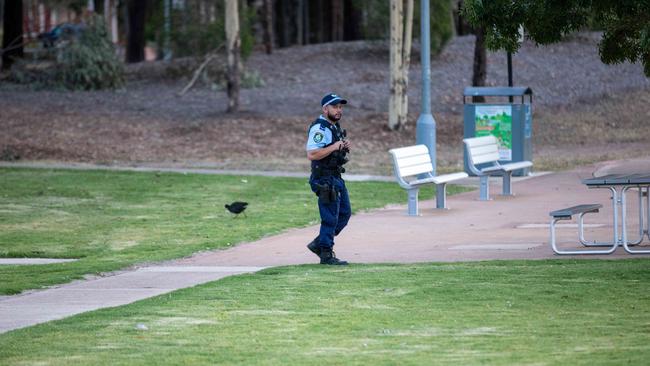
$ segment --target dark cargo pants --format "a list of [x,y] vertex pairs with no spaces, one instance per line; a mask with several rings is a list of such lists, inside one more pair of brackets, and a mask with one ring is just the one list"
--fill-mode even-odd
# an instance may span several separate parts
[[320,186],[328,185],[336,190],[335,199],[330,202],[319,194],[318,203],[319,211],[321,219],[320,236],[320,247],[330,249],[334,246],[334,236],[338,235],[348,223],[351,215],[351,207],[348,192],[343,179],[334,175],[327,176],[323,176],[316,178],[312,175],[309,181],[312,191],[318,194]]

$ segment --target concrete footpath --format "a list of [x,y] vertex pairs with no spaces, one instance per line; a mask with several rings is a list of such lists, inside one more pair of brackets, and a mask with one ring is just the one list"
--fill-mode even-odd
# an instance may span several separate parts
[[[500,197],[500,178],[490,179],[491,201],[478,201],[478,190],[448,197],[449,210],[435,210],[435,200],[420,201],[420,217],[406,216],[406,192],[404,203],[354,215],[344,232],[337,239],[335,250],[338,257],[354,263],[400,263],[563,258],[605,258],[610,259],[640,257],[628,254],[621,248],[608,256],[556,256],[551,249],[549,242],[549,212],[560,208],[587,203],[600,203],[604,205],[600,213],[586,216],[586,237],[596,240],[611,240],[613,225],[610,192],[604,189],[589,189],[580,182],[592,176],[641,170],[650,171],[650,158],[602,163],[565,172],[538,175],[513,179],[513,197]],[[198,253],[190,257],[59,286],[14,296],[0,297],[0,333],[101,308],[117,306],[232,275],[253,272],[272,266],[317,263],[318,258],[306,250],[305,245],[317,235],[318,225],[305,228],[290,230],[282,234],[243,244],[226,250]],[[575,221],[558,226],[558,240],[564,248],[579,248]],[[635,199],[628,207],[632,219],[638,209]],[[477,179],[472,177],[463,183],[477,185]],[[630,230],[639,230],[634,219]]]

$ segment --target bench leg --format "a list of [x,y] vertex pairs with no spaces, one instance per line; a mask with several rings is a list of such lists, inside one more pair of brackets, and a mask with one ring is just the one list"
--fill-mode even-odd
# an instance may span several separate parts
[[489,176],[487,175],[482,175],[484,176],[480,176],[480,200],[485,201],[489,200]]
[[446,183],[436,184],[436,208],[439,209],[445,209],[447,208],[446,203]]
[[[556,238],[556,223],[563,218],[553,218],[550,225],[550,236],[551,246],[553,250],[556,254],[563,255],[593,254],[609,254],[614,252],[618,246],[615,240],[613,244],[609,249],[603,250],[562,250],[557,247]],[[583,221],[581,216],[580,221]],[[582,226],[581,228],[578,230],[582,230]],[[580,214],[582,216],[585,214]]]
[[503,179],[503,183],[502,194],[505,196],[510,196],[514,194],[512,194],[511,183],[511,178],[512,172],[504,172]]
[[417,216],[419,215],[418,204],[418,196],[419,188],[413,188],[407,190],[408,196],[408,215],[411,216]]
[[611,247],[616,241],[616,237],[614,237],[612,242],[598,242],[594,240],[590,242],[585,239],[584,230],[584,215],[587,213],[580,213],[578,221],[578,225],[579,237],[580,243],[586,247]]

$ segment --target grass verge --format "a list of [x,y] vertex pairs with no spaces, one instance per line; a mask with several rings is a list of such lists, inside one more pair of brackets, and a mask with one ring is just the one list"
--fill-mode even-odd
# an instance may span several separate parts
[[[344,364],[348,365],[429,364],[645,364],[650,357],[650,316],[646,309],[650,299],[650,261],[646,259],[625,260],[560,260],[401,265],[352,265],[343,269],[309,265],[267,269],[259,273],[232,277],[115,308],[101,310],[0,335],[0,364],[90,365],[223,364]],[[142,323],[147,329],[137,329]]]
[[[233,176],[163,173],[27,169],[0,169],[0,257],[28,257],[79,258],[77,262],[32,266],[0,265],[0,295],[15,294],[27,289],[62,283],[81,278],[85,275],[117,270],[134,264],[183,257],[198,251],[225,248],[241,242],[254,241],[266,235],[276,234],[293,227],[302,227],[319,222],[315,196],[309,189],[306,179],[251,176]],[[407,201],[405,192],[394,183],[370,182],[347,182],[354,212]],[[245,217],[235,218],[225,210],[224,205],[236,200],[250,202]],[[425,189],[422,193],[423,200],[433,198],[433,190]],[[450,195],[462,188],[448,187]]]

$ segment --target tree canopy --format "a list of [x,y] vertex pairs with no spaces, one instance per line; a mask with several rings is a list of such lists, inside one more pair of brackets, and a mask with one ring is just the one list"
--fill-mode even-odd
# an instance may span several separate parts
[[559,42],[565,35],[594,24],[603,30],[603,36],[598,46],[601,60],[608,65],[628,61],[635,63],[640,61],[643,65],[645,75],[650,77],[650,0],[492,0],[488,1],[478,0],[465,0],[463,12],[473,26],[483,26],[486,31],[486,43],[489,48],[495,50],[502,49],[515,53],[520,45],[518,41],[520,25],[525,28],[526,36],[541,45]]

